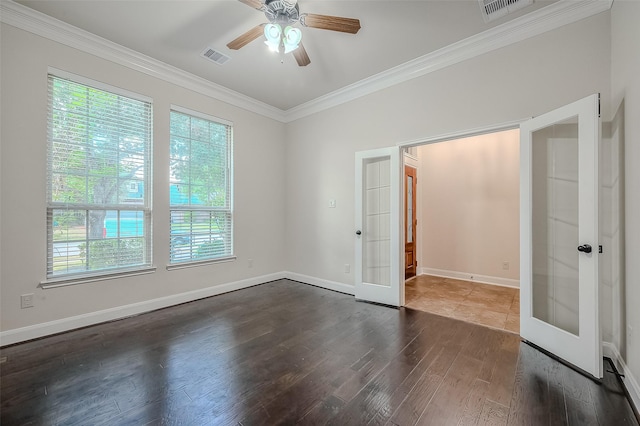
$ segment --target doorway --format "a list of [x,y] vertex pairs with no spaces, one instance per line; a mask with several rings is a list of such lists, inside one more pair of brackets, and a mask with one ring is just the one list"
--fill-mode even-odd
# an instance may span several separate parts
[[[557,356],[596,378],[602,377],[602,342],[600,335],[598,288],[599,270],[598,266],[599,240],[599,183],[600,141],[599,94],[595,94],[518,124],[520,135],[518,171],[519,211],[519,243],[517,249],[521,281],[520,335],[524,340]],[[402,236],[403,220],[402,207],[403,184],[400,152],[403,147],[421,144],[417,142],[356,153],[356,267],[355,298],[360,300],[382,303],[395,307],[405,305]],[[427,237],[437,244],[437,251],[429,255],[426,250],[416,250],[426,259],[439,255],[450,261],[459,258],[451,255],[451,251],[470,254],[472,260],[480,261],[490,248],[503,241],[495,235],[503,227],[491,228],[485,224],[484,210],[473,202],[489,200],[495,212],[494,220],[510,209],[495,210],[500,192],[487,191],[473,176],[465,181],[474,189],[467,197],[455,197],[444,191],[450,199],[463,200],[463,208],[444,209],[446,217],[464,213],[476,230],[491,232],[483,236],[479,245],[458,243],[452,236],[468,235],[470,227],[454,229],[437,238],[438,227]],[[558,315],[548,315],[549,309],[535,309],[546,306],[557,307],[567,298],[555,291],[568,283],[578,296],[576,316],[577,327],[560,328],[554,323]],[[539,229],[556,229],[552,223],[564,220],[569,215],[579,218],[575,224],[577,231],[559,240],[543,236]],[[565,251],[571,257],[573,250],[581,254],[569,280],[566,269],[574,268],[573,264],[543,269],[549,263],[539,253],[554,251],[560,260]],[[381,271],[389,280],[382,285],[363,279],[360,268],[367,258],[367,272]],[[461,273],[464,280],[481,281],[484,274],[475,275],[461,269],[451,269],[449,273]],[[458,174],[450,172],[445,178],[432,180],[436,185],[449,185]],[[475,155],[472,160],[498,165],[507,164],[493,161],[492,156]],[[450,136],[421,142],[429,146],[456,139]],[[570,172],[564,178],[574,190],[554,190],[563,185],[561,175]],[[472,268],[495,267],[495,261],[472,264]],[[474,136],[486,135],[489,129],[467,133]],[[474,170],[458,162],[456,170]],[[550,190],[545,191],[541,181],[553,183]],[[569,151],[574,152],[578,146],[577,164],[574,155],[565,155]],[[510,261],[503,261],[503,269],[509,269]],[[395,235],[389,242],[387,228]],[[496,168],[489,168],[489,174],[493,174]],[[418,238],[418,246],[426,238]],[[540,217],[547,224],[540,226]],[[440,204],[430,202],[429,208]],[[369,207],[374,215],[368,215]]]
[[[411,154],[415,168],[408,167],[415,174],[410,179],[405,166],[405,206],[413,200],[417,203],[413,210],[405,207],[405,252],[409,252],[411,243],[416,251],[412,260],[406,256],[405,306],[515,333],[519,333],[519,129],[509,129],[412,147]],[[410,274],[411,260],[418,263],[414,277]]]

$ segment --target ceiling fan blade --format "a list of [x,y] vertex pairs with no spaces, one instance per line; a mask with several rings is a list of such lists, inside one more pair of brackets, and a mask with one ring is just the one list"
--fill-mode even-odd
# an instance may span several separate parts
[[266,24],[261,24],[246,32],[227,44],[228,49],[237,50],[243,47],[247,44],[259,37],[263,34],[263,29]]
[[315,14],[303,14],[300,18],[301,24],[307,27],[343,32],[347,33],[356,34],[359,30],[361,28],[359,19],[349,18]]
[[302,43],[300,43],[297,49],[295,49],[292,53],[296,60],[299,66],[303,67],[309,65],[311,61]]
[[263,5],[264,7],[264,2],[260,0],[237,0],[253,8],[260,10],[262,10]]

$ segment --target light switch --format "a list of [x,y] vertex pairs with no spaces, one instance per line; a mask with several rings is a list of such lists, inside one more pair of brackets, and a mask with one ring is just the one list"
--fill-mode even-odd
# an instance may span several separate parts
[[334,199],[330,199],[329,202],[329,208],[335,208],[336,206],[336,200]]

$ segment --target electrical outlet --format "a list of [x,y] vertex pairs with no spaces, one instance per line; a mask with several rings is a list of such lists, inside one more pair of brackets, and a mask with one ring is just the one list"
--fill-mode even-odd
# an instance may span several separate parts
[[21,295],[21,309],[30,308],[34,306],[33,303],[33,298],[34,294],[32,292],[31,294],[27,294]]
[[628,324],[627,327],[627,335],[628,339],[632,339],[631,338],[633,334],[633,329],[631,324]]
[[252,268],[253,266],[253,259],[248,259],[248,268]]
[[350,264],[345,264],[344,267],[344,273],[350,273]]
[[508,261],[503,261],[502,265],[502,269],[505,270],[509,270],[510,266]]

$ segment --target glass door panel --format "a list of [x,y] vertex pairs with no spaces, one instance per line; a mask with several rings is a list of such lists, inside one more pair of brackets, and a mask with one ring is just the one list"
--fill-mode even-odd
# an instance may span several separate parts
[[390,157],[364,160],[364,179],[363,196],[365,201],[363,205],[364,210],[363,215],[365,219],[362,236],[363,240],[363,256],[362,269],[363,280],[368,283],[386,286],[390,286],[390,238],[391,225],[390,220],[390,191],[391,187],[390,174]]
[[579,245],[578,230],[578,125],[577,116],[567,120],[537,130],[532,133],[532,193],[533,199],[532,222],[533,273],[532,280],[533,291],[532,296],[533,316],[547,323],[558,327],[575,335],[579,335],[579,252],[575,249]]
[[406,225],[407,229],[406,242],[409,243],[413,243],[413,236],[414,232],[413,228],[414,218],[414,214],[413,209],[414,201],[413,186],[414,188],[413,180],[413,176],[408,175],[407,178],[406,189],[407,187],[407,212]]

